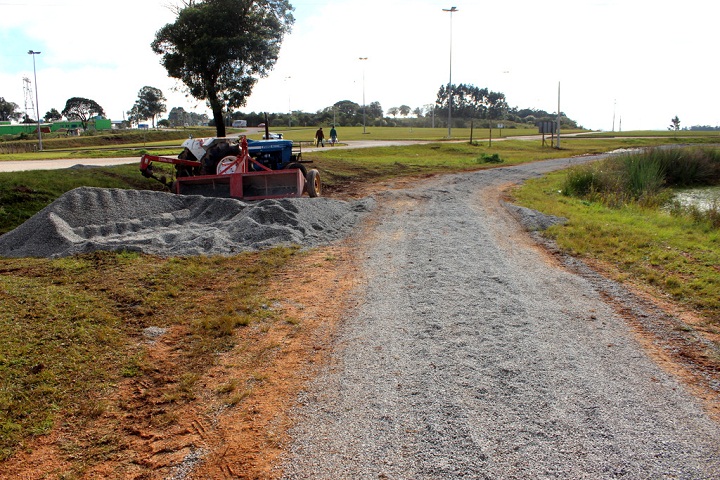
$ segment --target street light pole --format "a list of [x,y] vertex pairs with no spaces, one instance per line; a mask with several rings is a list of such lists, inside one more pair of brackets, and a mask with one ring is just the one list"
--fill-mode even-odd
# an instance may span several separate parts
[[368,61],[368,57],[359,57],[359,61],[363,61],[363,134],[366,134],[366,112],[365,91],[365,70],[364,61]]
[[34,78],[35,84],[36,103],[37,125],[38,132],[39,150],[43,151],[41,132],[41,125],[39,104],[38,97],[37,79],[36,74],[35,60],[35,56],[42,52],[36,52],[32,50],[28,50],[28,54],[32,55],[33,61]]
[[560,80],[558,83],[558,94],[557,127],[557,149],[561,148],[560,134],[561,126],[561,119],[560,98]]
[[459,10],[454,6],[449,9],[443,9],[444,12],[450,12],[450,51],[449,70],[450,72],[448,88],[448,138],[451,138],[452,126],[451,127],[452,115],[452,52],[452,14]]

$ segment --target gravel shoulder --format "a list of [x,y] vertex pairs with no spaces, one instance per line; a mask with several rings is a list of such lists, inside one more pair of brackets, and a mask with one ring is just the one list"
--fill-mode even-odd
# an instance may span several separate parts
[[705,412],[702,405],[675,376],[660,368],[638,342],[632,328],[610,299],[630,295],[617,286],[560,264],[531,242],[509,210],[498,201],[497,194],[502,187],[567,165],[568,160],[555,160],[522,166],[440,177],[411,189],[386,192],[377,196],[377,209],[366,222],[358,247],[362,264],[356,309],[349,313],[335,342],[335,353],[327,367],[299,398],[290,448],[282,467],[285,478],[391,478],[395,479],[476,478],[718,478],[720,474],[720,428]]

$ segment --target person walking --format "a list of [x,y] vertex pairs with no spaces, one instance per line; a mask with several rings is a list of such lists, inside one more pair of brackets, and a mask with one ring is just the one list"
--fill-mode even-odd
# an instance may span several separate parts
[[320,127],[316,132],[315,136],[316,140],[316,146],[320,146],[324,147],[324,133],[322,127]]
[[335,126],[336,125],[333,125],[330,131],[330,142],[333,147],[337,142],[337,132]]

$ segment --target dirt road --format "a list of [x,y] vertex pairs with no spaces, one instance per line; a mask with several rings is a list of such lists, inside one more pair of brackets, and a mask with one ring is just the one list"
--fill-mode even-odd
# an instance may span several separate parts
[[610,287],[568,271],[533,244],[497,198],[503,186],[568,164],[565,159],[439,178],[414,189],[390,191],[378,196],[379,210],[359,241],[363,275],[357,305],[339,335],[334,359],[301,398],[292,444],[283,466],[285,478],[341,479],[552,478],[672,478],[695,479],[720,478],[720,429],[678,379],[657,366],[609,299]]

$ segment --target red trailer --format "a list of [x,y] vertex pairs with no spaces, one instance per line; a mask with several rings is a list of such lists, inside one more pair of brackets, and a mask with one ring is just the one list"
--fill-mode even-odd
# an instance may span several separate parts
[[[227,197],[248,200],[256,200],[272,198],[301,197],[305,191],[311,197],[318,197],[322,191],[319,173],[316,169],[305,171],[304,166],[297,162],[284,164],[282,169],[274,169],[249,155],[247,138],[243,136],[240,140],[240,147],[237,155],[228,155],[217,161],[214,174],[200,174],[203,170],[203,160],[192,160],[185,158],[170,158],[144,154],[141,159],[140,170],[145,177],[157,179],[167,185],[174,193],[190,195],[200,195],[214,197]],[[152,162],[174,164],[179,171],[185,172],[184,176],[178,176],[175,181],[169,184],[162,178],[155,176],[152,169]]]

